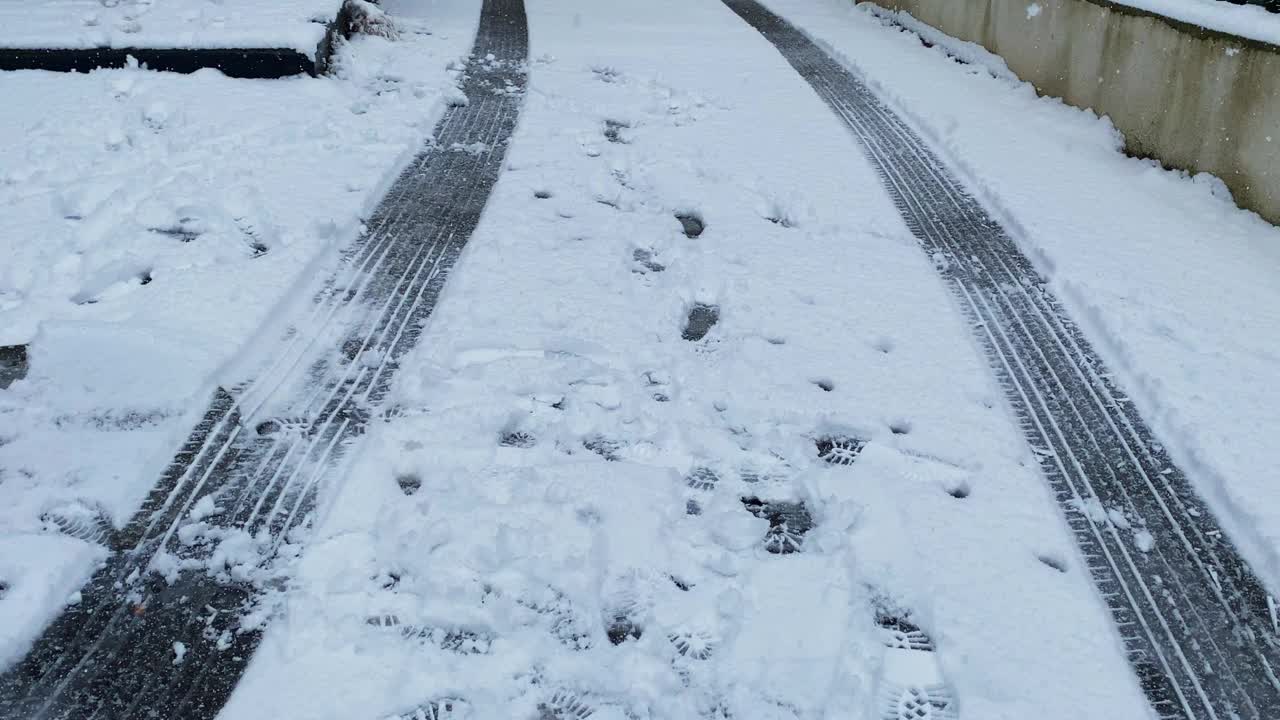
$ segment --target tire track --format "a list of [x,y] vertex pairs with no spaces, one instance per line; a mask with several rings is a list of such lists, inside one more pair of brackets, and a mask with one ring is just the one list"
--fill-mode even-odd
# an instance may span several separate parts
[[1280,657],[1273,600],[1123,393],[1115,386],[1105,366],[1014,241],[911,128],[854,75],[794,27],[753,0],[724,0],[726,5],[765,36],[856,135],[909,228],[932,257],[972,325],[1063,510],[1089,572],[1109,609],[1141,686],[1160,718],[1226,720],[1280,718]]
[[213,719],[229,697],[261,638],[269,611],[268,592],[283,589],[288,556],[295,555],[322,481],[379,411],[403,355],[414,346],[461,251],[479,221],[517,120],[525,84],[528,31],[522,0],[485,0],[475,43],[462,88],[467,100],[450,107],[436,128],[435,138],[400,176],[367,223],[369,230],[344,257],[344,265],[272,353],[274,362],[256,379],[230,390],[219,388],[206,412],[133,519],[108,542],[113,551],[71,603],[38,639],[26,657],[0,676],[0,717],[6,720],[166,718]]

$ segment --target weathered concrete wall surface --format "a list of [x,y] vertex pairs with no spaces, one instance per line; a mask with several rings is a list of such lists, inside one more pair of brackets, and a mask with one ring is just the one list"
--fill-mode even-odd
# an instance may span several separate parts
[[1028,15],[1029,0],[872,0],[883,7],[905,11],[949,35],[980,44],[1004,58],[1013,72],[1043,93],[1108,116],[1124,135],[1131,154],[1156,158],[1169,167],[1215,174],[1229,186],[1238,202],[1280,225],[1280,47],[1218,33],[1099,0],[1037,0],[1040,14]]

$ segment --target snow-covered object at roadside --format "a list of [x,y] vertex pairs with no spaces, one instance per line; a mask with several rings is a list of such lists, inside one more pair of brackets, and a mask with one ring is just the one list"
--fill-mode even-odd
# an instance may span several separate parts
[[336,18],[342,0],[218,0],[43,0],[39,2],[0,2],[0,47],[19,48],[277,48],[292,49],[313,58],[329,24]]

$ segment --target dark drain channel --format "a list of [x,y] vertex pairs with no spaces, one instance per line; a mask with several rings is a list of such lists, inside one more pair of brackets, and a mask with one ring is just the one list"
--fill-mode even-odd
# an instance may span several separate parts
[[[203,567],[213,548],[181,541],[178,531],[199,501],[213,497],[218,510],[203,519],[215,532],[245,532],[264,541],[258,555],[262,567],[271,568],[280,545],[302,539],[294,530],[305,526],[323,480],[377,412],[402,356],[417,342],[453,265],[476,226],[500,171],[505,149],[515,127],[525,84],[526,22],[522,0],[485,0],[473,55],[462,88],[470,102],[449,109],[435,131],[436,142],[412,161],[368,220],[369,231],[343,259],[356,279],[320,295],[321,313],[348,318],[341,327],[307,331],[340,338],[279,377],[219,392],[138,513],[110,542],[115,549],[72,603],[47,627],[23,660],[0,675],[0,720],[180,718],[184,720],[211,720],[225,704],[261,639],[262,625],[240,626],[241,616],[264,602],[266,587]],[[241,398],[301,386],[301,391],[273,402],[289,412],[272,421],[242,416]],[[163,557],[197,563],[194,569],[173,570],[168,579],[153,571],[152,560]],[[91,520],[62,518],[61,523],[86,534],[94,530]],[[493,150],[477,153],[446,149],[483,146]],[[286,341],[272,356],[287,356],[293,346]],[[418,489],[412,481],[400,481],[407,494]]]
[[[1280,717],[1280,652],[1269,594],[1131,403],[1113,383],[1109,371],[1012,238],[917,134],[858,78],[797,29],[753,0],[722,1],[766,37],[858,138],[908,227],[930,255],[944,257],[940,271],[982,345],[1066,518],[1093,581],[1110,610],[1140,684],[1160,718],[1187,720],[1274,720]],[[1084,512],[1097,505],[1145,522],[1146,537]]]

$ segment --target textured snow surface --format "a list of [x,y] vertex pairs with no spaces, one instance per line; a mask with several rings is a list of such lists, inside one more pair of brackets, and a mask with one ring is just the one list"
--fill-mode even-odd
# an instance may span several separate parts
[[[866,3],[855,8],[840,0],[769,0],[769,4],[850,61],[930,138],[992,206],[1039,265],[1070,312],[1084,327],[1145,417],[1230,530],[1257,572],[1273,587],[1280,587],[1280,494],[1274,481],[1274,441],[1280,422],[1280,270],[1280,230],[1234,205],[1222,183],[1212,176],[1166,171],[1152,162],[1123,156],[1122,139],[1108,121],[1036,94],[1030,85],[1017,81],[1000,60],[978,46],[948,38],[904,15],[884,15]],[[893,17],[927,34],[936,48],[926,48],[911,34],[887,28],[881,17]]]
[[[959,314],[848,133],[762,38],[719,4],[673,0],[609,5],[577,0],[530,6],[534,58],[524,112],[504,176],[416,351],[404,359],[393,399],[400,417],[372,428],[344,484],[328,492],[284,619],[272,627],[223,719],[393,717],[440,698],[460,698],[481,718],[583,717],[718,718],[883,717],[877,693],[889,668],[875,625],[874,595],[908,607],[937,643],[942,673],[966,716],[989,718],[1142,717],[1142,702],[1052,502]],[[867,444],[850,466],[819,460],[818,440],[859,437]],[[792,509],[785,539],[770,534],[768,511],[749,512],[743,498]],[[701,340],[685,339],[691,310],[699,306],[718,310]],[[804,533],[797,503],[803,503],[814,526]],[[798,541],[799,553],[769,552]]]
[[268,81],[230,79],[212,70],[184,76],[125,69],[73,74],[28,71],[4,73],[0,85],[11,102],[0,116],[0,187],[0,346],[31,342],[29,376],[0,392],[0,580],[10,583],[9,598],[41,598],[38,603],[0,601],[0,663],[16,650],[6,639],[31,636],[79,582],[96,547],[44,534],[43,514],[81,503],[100,508],[117,527],[127,520],[189,432],[228,363],[241,354],[252,356],[258,328],[273,338],[282,330],[268,324],[285,315],[291,299],[305,303],[403,162],[419,147],[457,86],[449,66],[469,50],[477,16],[477,2],[432,2],[430,22],[403,17],[400,41],[360,36],[340,50],[336,76]]
[[[222,720],[430,717],[424,707],[469,707],[474,718],[882,718],[885,684],[900,673],[944,684],[965,717],[1001,720],[1147,717],[1145,703],[1048,490],[961,315],[846,129],[764,39],[717,2],[531,3],[530,89],[505,173],[416,350],[402,360],[388,421],[373,423],[339,479],[322,490],[316,522],[284,602]],[[90,540],[97,522],[127,519],[189,429],[213,385],[256,357],[254,337],[280,335],[275,320],[308,301],[388,180],[429,129],[454,82],[445,65],[469,47],[478,1],[387,3],[410,31],[398,43],[364,37],[343,50],[337,78],[234,82],[209,71],[179,78],[125,69],[82,76],[6,73],[0,84],[22,103],[0,116],[0,204],[9,220],[0,240],[0,345],[32,342],[31,374],[0,394],[0,663],[6,663],[72,595],[101,549]],[[1190,179],[1123,156],[1108,124],[1034,95],[972,46],[934,49],[841,0],[771,0],[771,5],[850,56],[957,162],[1037,257],[1165,436],[1266,559],[1274,556],[1280,508],[1265,460],[1274,433],[1280,297],[1277,232],[1223,199],[1212,179]],[[919,668],[884,649],[875,614],[885,602],[906,609],[936,645],[937,668]]]
[[329,23],[337,16],[341,0],[101,0],[40,0],[36,2],[5,1],[0,6],[0,47],[25,48],[287,48],[313,57]]

